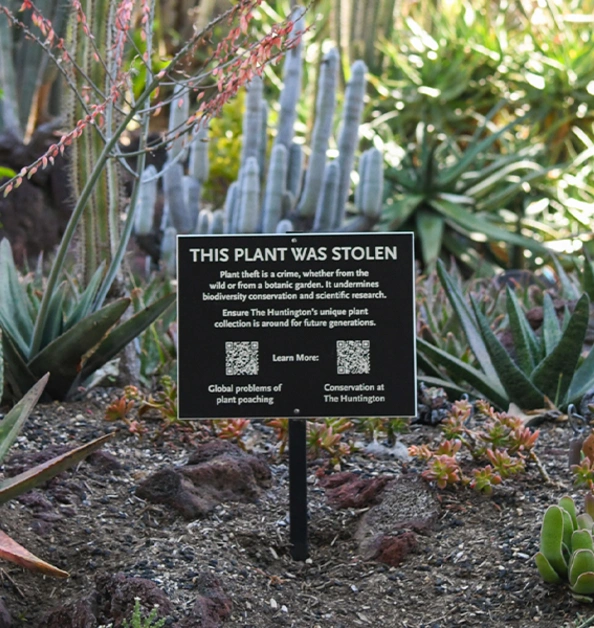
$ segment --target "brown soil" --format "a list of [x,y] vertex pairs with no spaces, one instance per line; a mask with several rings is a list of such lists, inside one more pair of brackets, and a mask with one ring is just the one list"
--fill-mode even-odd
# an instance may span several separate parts
[[[192,611],[204,576],[215,575],[232,604],[230,616],[219,625],[231,627],[426,627],[475,626],[560,628],[590,608],[573,600],[567,589],[542,584],[531,557],[537,552],[540,523],[545,508],[565,494],[575,494],[578,504],[584,496],[572,489],[567,466],[568,427],[561,424],[544,424],[537,450],[556,485],[546,486],[535,467],[488,498],[465,489],[430,492],[438,510],[433,526],[421,532],[406,531],[412,551],[397,568],[364,558],[356,534],[367,508],[332,508],[316,473],[323,461],[312,462],[309,475],[310,558],[305,562],[295,562],[288,551],[288,460],[278,455],[272,431],[256,422],[252,429],[250,449],[266,458],[272,471],[272,484],[252,503],[229,502],[218,504],[210,514],[189,522],[167,506],[148,503],[135,495],[136,486],[149,475],[170,465],[185,465],[199,441],[209,437],[204,426],[194,433],[171,429],[162,440],[152,441],[149,434],[141,441],[123,430],[104,448],[115,457],[101,456],[57,477],[47,486],[0,507],[0,527],[30,551],[71,573],[69,580],[57,580],[31,573],[4,561],[0,567],[0,594],[12,617],[12,626],[37,627],[48,610],[92,592],[103,573],[150,579],[165,592],[172,604],[167,626],[219,626],[196,618]],[[39,405],[13,449],[15,453],[86,441],[114,428],[102,419],[108,393],[95,394],[83,403]],[[417,474],[421,467],[355,453],[346,460],[342,470],[356,472],[363,478]],[[437,427],[415,426],[401,438],[407,445],[431,442],[440,433]],[[411,506],[396,500],[383,510],[382,519],[397,518]],[[97,626],[91,621],[76,626]]]

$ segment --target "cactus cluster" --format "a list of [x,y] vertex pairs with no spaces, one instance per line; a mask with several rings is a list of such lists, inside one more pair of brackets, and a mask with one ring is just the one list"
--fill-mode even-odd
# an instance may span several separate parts
[[[292,231],[364,231],[373,228],[381,215],[383,184],[383,157],[379,150],[372,148],[362,153],[359,160],[358,184],[355,193],[356,215],[347,218],[347,204],[358,141],[366,84],[366,65],[360,60],[353,64],[345,96],[339,135],[337,141],[337,159],[327,159],[334,124],[340,53],[334,48],[324,56],[320,71],[314,125],[305,173],[303,146],[294,140],[294,126],[301,87],[302,65],[302,42],[287,53],[283,72],[284,84],[281,95],[276,135],[267,165],[268,108],[263,95],[263,80],[256,75],[248,85],[243,125],[243,139],[238,179],[228,189],[224,208],[215,210],[200,209],[201,188],[208,175],[207,129],[205,121],[191,142],[189,164],[184,175],[184,147],[175,141],[171,146],[163,172],[159,174],[150,166],[143,175],[136,213],[136,234],[145,235],[152,229],[157,177],[162,176],[165,201],[161,232],[161,265],[173,275],[175,267],[175,234],[180,233],[284,233]],[[173,96],[169,131],[172,135],[180,123],[179,117],[187,116],[187,93]],[[297,16],[295,32],[304,31],[303,16]]]
[[592,534],[594,526],[594,495],[588,494],[585,499],[585,513],[577,515],[573,498],[566,496],[560,499],[558,506],[550,506],[545,513],[541,529],[540,550],[534,557],[538,570],[545,582],[557,584],[568,580],[573,596],[582,601],[594,602],[594,543]]

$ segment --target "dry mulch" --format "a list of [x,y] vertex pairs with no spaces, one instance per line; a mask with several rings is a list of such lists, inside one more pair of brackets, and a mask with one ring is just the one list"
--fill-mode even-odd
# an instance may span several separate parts
[[[374,480],[376,489],[369,491],[380,504],[336,509],[336,500],[319,470],[324,461],[312,461],[309,471],[309,509],[310,559],[298,563],[290,557],[288,538],[288,460],[278,455],[272,430],[255,421],[250,447],[270,464],[271,481],[252,502],[222,502],[205,515],[190,521],[165,504],[147,502],[136,495],[136,487],[158,470],[186,465],[200,443],[210,438],[205,427],[197,426],[197,432],[173,429],[156,442],[148,434],[141,440],[121,429],[102,454],[53,480],[49,485],[0,507],[0,527],[32,552],[72,574],[68,580],[56,580],[28,572],[7,562],[0,563],[0,596],[11,614],[13,627],[38,627],[51,609],[94,593],[105,579],[128,577],[148,579],[157,585],[171,602],[166,625],[187,628],[194,626],[339,628],[361,626],[406,628],[476,626],[561,628],[581,614],[594,614],[589,606],[574,601],[566,589],[542,584],[533,562],[543,511],[565,494],[573,494],[579,504],[584,494],[572,488],[566,460],[570,430],[565,424],[544,424],[536,450],[556,485],[547,486],[533,466],[521,479],[511,480],[490,498],[465,489],[440,491],[424,485],[416,492],[391,493],[389,487],[398,485],[380,478],[417,482],[420,466],[358,453],[347,458],[341,471],[356,473],[357,479]],[[114,392],[100,391],[84,402],[38,406],[13,449],[15,454],[84,442],[114,428],[101,417]],[[389,535],[391,521],[408,521],[393,533],[394,538],[408,534],[402,562],[394,567],[370,558],[379,554],[365,551],[369,526],[380,526]],[[439,435],[438,427],[415,426],[401,438],[406,445],[429,443]],[[425,495],[430,525],[410,524],[420,513],[409,511],[417,493]],[[215,596],[220,613],[200,618],[206,595]],[[215,583],[216,594],[204,594],[204,583]],[[359,493],[371,484],[359,484]]]

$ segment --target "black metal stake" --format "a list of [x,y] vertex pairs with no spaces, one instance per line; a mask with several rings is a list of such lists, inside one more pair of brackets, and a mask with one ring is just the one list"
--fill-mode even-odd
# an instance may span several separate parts
[[291,556],[295,560],[305,561],[308,556],[307,503],[307,475],[306,452],[306,419],[289,419],[289,499]]

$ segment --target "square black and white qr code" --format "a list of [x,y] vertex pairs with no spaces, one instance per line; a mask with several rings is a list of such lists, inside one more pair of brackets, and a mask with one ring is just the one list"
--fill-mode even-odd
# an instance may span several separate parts
[[368,374],[370,371],[370,340],[337,340],[337,374]]
[[226,375],[230,376],[245,375],[257,375],[259,371],[259,343],[256,341],[227,341],[225,344],[226,370]]

